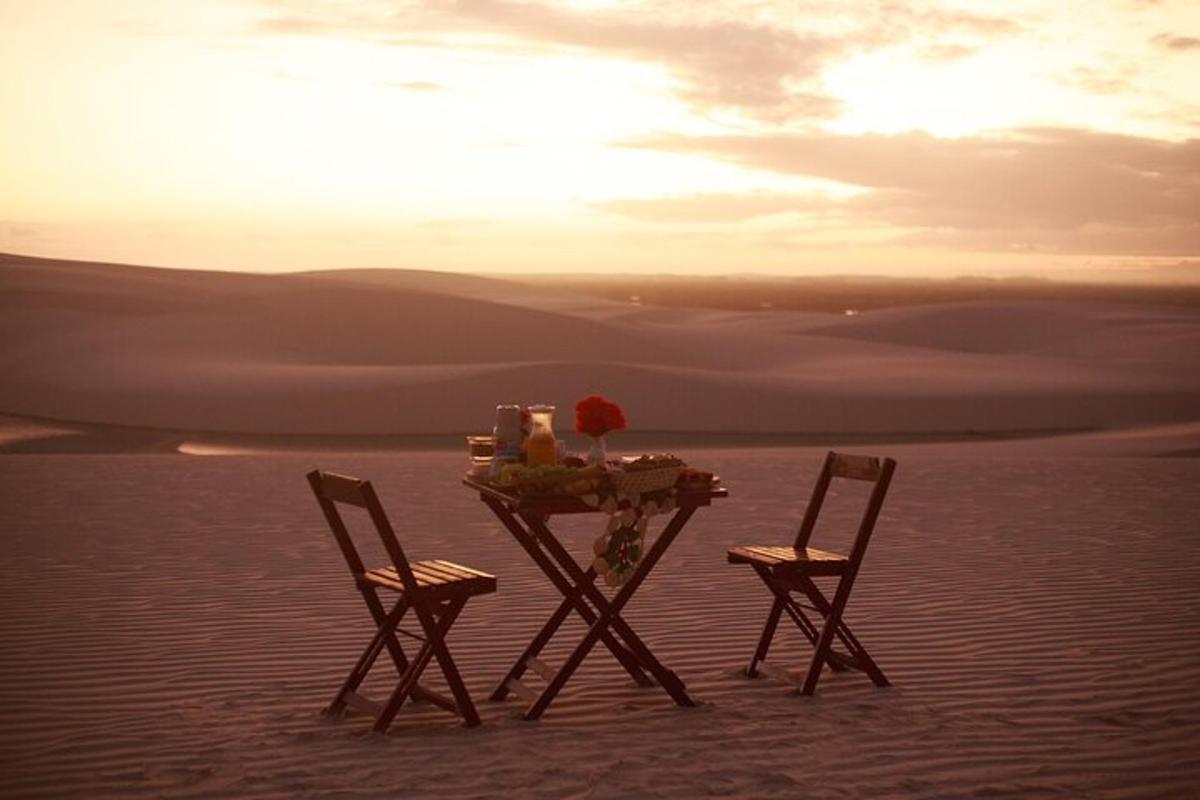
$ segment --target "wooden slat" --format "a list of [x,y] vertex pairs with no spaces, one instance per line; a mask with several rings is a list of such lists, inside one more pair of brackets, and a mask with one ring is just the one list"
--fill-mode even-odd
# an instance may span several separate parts
[[441,563],[434,561],[424,561],[420,563],[428,570],[444,576],[447,581],[453,583],[469,582],[477,580],[478,576],[448,567]]
[[847,557],[843,555],[813,548],[807,548],[805,552],[805,560],[816,562],[839,562],[846,561]]
[[[481,594],[495,592],[497,583],[494,577],[483,573],[467,578],[452,576],[441,567],[434,568],[429,562],[414,562],[409,565],[419,588],[429,591],[436,597],[459,594]],[[404,586],[394,567],[390,566],[367,570],[363,578],[369,582],[397,592],[404,592]]]
[[436,565],[442,572],[456,575],[459,583],[465,585],[474,593],[483,593],[495,591],[497,583],[495,576],[463,565],[438,559],[431,562],[420,562],[424,564]]
[[535,657],[528,657],[525,662],[527,667],[531,669],[548,682],[554,678],[558,671],[546,663]]
[[454,700],[437,691],[431,689],[419,683],[413,690],[413,698],[428,702],[453,713],[460,713],[458,707]]
[[367,504],[363,491],[363,482],[355,478],[334,473],[320,472],[321,493],[326,499],[365,508]]
[[458,571],[470,577],[494,578],[494,576],[472,568],[459,564],[438,559],[434,559],[432,563],[436,563],[440,566]]
[[794,548],[779,546],[747,546],[746,549],[750,551],[771,559],[779,561],[789,561],[796,560],[799,556]]
[[843,555],[810,548],[800,551],[790,547],[780,546],[738,546],[730,549],[727,553],[727,560],[731,563],[744,563],[759,564],[770,569],[776,576],[786,576],[790,574],[801,573],[812,575],[835,575],[844,572],[849,560]]
[[768,564],[775,564],[794,561],[798,559],[795,551],[790,548],[766,546],[747,546],[745,549],[759,560]]
[[779,562],[777,559],[772,558],[768,560],[756,553],[743,546],[738,546],[732,548],[727,551],[727,560],[733,563],[737,563],[741,562],[748,563],[761,562],[765,560],[767,564],[772,565]]
[[859,671],[864,671],[856,659],[831,649],[827,654],[829,659],[836,662],[844,668]]
[[882,474],[882,460],[876,457],[838,453],[834,453],[831,462],[831,473],[837,477],[859,480],[878,481]]
[[476,576],[462,569],[457,567],[450,562],[444,562],[437,560],[430,560],[421,562],[424,567],[445,576],[449,580],[456,581],[473,580]]
[[369,570],[364,574],[364,578],[370,582],[378,584],[398,592],[403,592],[404,588],[402,584],[396,575],[394,569],[388,568],[387,570],[381,569]]
[[[465,577],[437,564],[425,561],[419,563],[424,573],[432,576],[438,575],[443,586],[452,591],[474,591],[480,588],[486,583],[486,579],[480,578],[472,575]],[[491,582],[494,584],[494,578]]]
[[539,698],[540,693],[522,682],[519,679],[513,678],[507,681],[506,686],[508,690],[527,702],[531,703]]
[[417,581],[419,586],[435,586],[457,582],[457,577],[447,575],[436,569],[424,562],[410,562],[410,568]]
[[426,642],[427,638],[421,635],[400,627],[395,627],[394,632],[396,633],[417,641]]

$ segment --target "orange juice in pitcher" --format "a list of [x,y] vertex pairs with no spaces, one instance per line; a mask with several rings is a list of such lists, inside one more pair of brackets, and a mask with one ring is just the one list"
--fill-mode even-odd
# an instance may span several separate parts
[[536,405],[529,408],[532,429],[529,436],[525,442],[525,448],[527,464],[531,466],[542,465],[555,465],[557,461],[557,444],[552,427],[552,417],[555,407],[550,405]]

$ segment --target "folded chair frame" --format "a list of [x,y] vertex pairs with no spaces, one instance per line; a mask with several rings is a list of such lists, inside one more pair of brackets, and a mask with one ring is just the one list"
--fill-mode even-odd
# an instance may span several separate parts
[[[826,458],[813,490],[803,521],[791,548],[764,546],[738,546],[728,552],[730,563],[750,564],[774,598],[757,645],[746,671],[747,677],[758,677],[762,672],[779,673],[763,666],[781,618],[785,612],[813,647],[813,655],[804,678],[798,684],[799,694],[814,695],[824,665],[836,672],[855,670],[863,672],[878,686],[889,686],[888,679],[843,619],[844,613],[895,468],[895,460],[836,453],[831,451]],[[808,548],[829,485],[834,477],[868,481],[874,484],[849,556],[842,556]],[[832,598],[826,596],[813,578],[822,576],[837,577],[837,583]],[[835,641],[844,648],[844,652],[833,649]]]
[[[480,724],[480,717],[446,644],[446,636],[471,596],[495,591],[495,577],[446,561],[410,563],[399,543],[372,485],[367,481],[315,470],[307,476],[375,626],[374,633],[325,711],[330,715],[341,715],[349,705],[374,715],[374,731],[385,732],[406,701],[427,701],[461,717],[468,728]],[[388,569],[366,570],[338,509],[338,502],[366,509],[393,565]],[[357,691],[385,649],[399,677],[388,699],[382,703],[366,698]],[[418,682],[433,660],[437,662],[453,697],[448,697]],[[403,650],[398,634],[422,643],[411,658]],[[419,625],[420,633],[398,627],[410,610]],[[378,593],[385,589],[398,593],[398,598],[388,611]]]

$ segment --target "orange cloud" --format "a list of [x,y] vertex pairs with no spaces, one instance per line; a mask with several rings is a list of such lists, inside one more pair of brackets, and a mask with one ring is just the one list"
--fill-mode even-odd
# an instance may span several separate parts
[[825,196],[762,192],[747,194],[700,194],[682,197],[625,199],[601,204],[601,208],[641,221],[668,223],[714,223],[739,222],[755,218],[785,213],[812,213],[826,211],[837,205]]
[[1179,51],[1200,50],[1200,38],[1188,36],[1182,36],[1164,33],[1155,36],[1150,40],[1152,44],[1164,49]]
[[[1028,247],[1088,252],[1193,256],[1200,254],[1200,139],[1176,142],[1067,129],[1022,129],[1000,136],[941,139],[923,133],[853,136],[826,134],[691,137],[664,136],[634,144],[640,147],[710,156],[746,166],[837,181],[870,190],[838,205],[842,212],[867,224],[883,223],[905,229],[923,229],[912,240],[983,249],[1007,249],[1014,241]],[[786,198],[746,198],[745,218],[770,213],[811,208],[812,198],[800,196],[790,208]],[[613,204],[614,210],[637,211],[643,219],[655,218],[646,200],[639,205]],[[727,196],[720,202],[727,219],[738,219],[737,202]],[[669,218],[678,201],[657,210],[658,216]]]

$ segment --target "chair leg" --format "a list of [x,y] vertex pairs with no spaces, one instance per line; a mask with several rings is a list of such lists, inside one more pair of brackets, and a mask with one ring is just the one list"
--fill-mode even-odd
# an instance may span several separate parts
[[[328,715],[335,716],[343,712],[346,706],[345,699],[347,694],[356,690],[369,673],[378,657],[389,640],[394,640],[393,630],[407,611],[407,605],[402,597],[393,607],[392,611],[385,614],[379,605],[380,616],[377,620],[377,630],[325,712]],[[372,595],[377,604],[379,600]],[[399,657],[404,658],[402,650]]]
[[767,618],[755,652],[745,672],[747,677],[754,678],[759,676],[758,665],[765,660],[782,612],[784,604],[781,599],[775,598]]
[[428,664],[433,654],[433,649],[427,641],[420,649],[415,657],[411,660],[409,669],[398,683],[392,694],[377,718],[373,727],[376,732],[385,733],[398,711],[411,694],[416,685],[420,675]]
[[[758,677],[759,671],[758,667],[766,658],[782,612],[786,612],[796,626],[812,645],[816,645],[819,633],[816,628],[790,596],[791,591],[796,590],[809,591],[801,585],[788,584],[771,573],[768,569],[755,565],[755,569],[765,586],[776,598],[769,614],[757,648],[745,673],[750,678]],[[826,660],[830,667],[835,671],[842,671],[846,669],[831,653]],[[829,606],[817,592],[825,610]]]
[[[797,627],[809,641],[810,645],[815,646],[819,637],[819,631],[803,612],[799,605],[789,595],[785,595],[780,598],[784,604],[784,610],[791,618]],[[847,667],[842,663],[837,655],[831,651],[827,655],[827,663],[831,670],[838,672],[846,671]]]
[[[877,686],[884,687],[889,686],[890,682],[859,641],[843,619],[837,627],[836,635],[849,654],[853,665],[865,673]],[[809,577],[801,577],[799,587],[823,616],[828,616],[832,606]],[[830,666],[837,671],[844,669],[837,659],[830,659]]]
[[857,646],[851,651],[857,663],[868,676],[876,686],[883,687],[890,686],[890,683],[882,671],[865,650],[861,646]]
[[849,598],[855,576],[852,572],[841,577],[820,634],[815,644],[813,656],[808,672],[800,693],[809,696],[813,695],[822,670],[828,658],[833,640],[841,625],[841,617]]
[[455,699],[454,711],[462,717],[469,728],[479,725],[481,720],[445,643],[445,636],[465,605],[467,598],[460,598],[441,606],[418,608],[418,615],[427,639],[409,665],[377,719],[374,726],[376,732],[385,732],[406,700],[420,692],[419,679],[431,660],[436,657]]
[[[397,674],[401,676],[407,672],[409,663],[407,658],[394,632],[394,624],[388,628],[384,641],[396,669]],[[359,589],[378,629],[383,627],[387,616],[382,602],[374,589],[365,588]]]
[[458,714],[462,716],[467,727],[474,727],[479,725],[481,721],[476,708],[462,679],[459,671],[445,643],[445,635],[467,602],[466,597],[452,603],[438,622],[437,631],[427,633],[434,655],[437,659],[456,703]]

